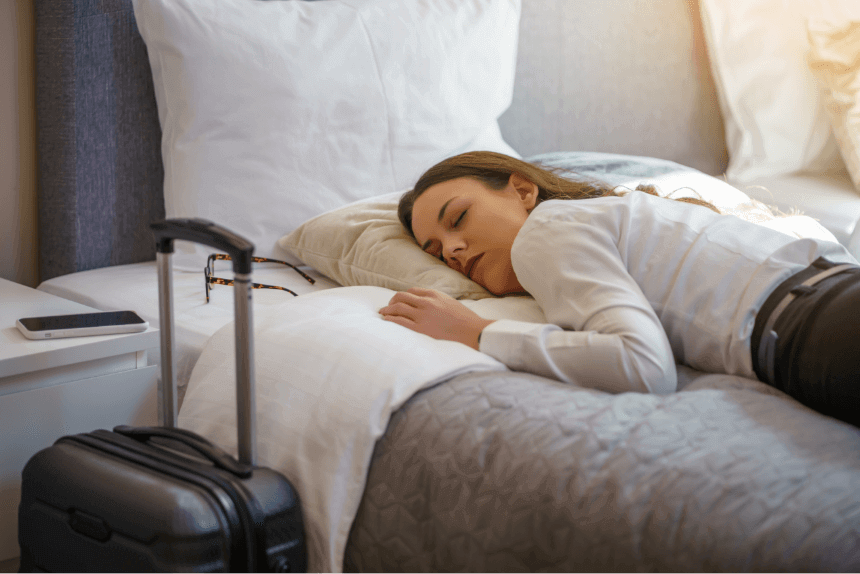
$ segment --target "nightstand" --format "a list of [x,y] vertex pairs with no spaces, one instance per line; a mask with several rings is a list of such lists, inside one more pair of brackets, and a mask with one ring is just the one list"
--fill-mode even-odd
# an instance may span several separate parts
[[30,457],[62,436],[102,428],[110,429],[118,424],[157,425],[156,396],[158,366],[147,366],[147,350],[159,346],[159,330],[151,328],[141,333],[44,340],[29,340],[20,333],[14,323],[19,317],[67,314],[98,311],[92,308],[5,280],[0,279],[0,438],[0,563],[19,556],[17,525],[21,472]]

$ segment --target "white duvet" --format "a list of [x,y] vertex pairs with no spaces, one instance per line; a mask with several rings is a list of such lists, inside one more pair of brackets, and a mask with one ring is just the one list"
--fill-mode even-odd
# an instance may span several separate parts
[[[395,291],[376,287],[345,287],[308,294],[267,308],[267,316],[254,318],[258,444],[258,463],[283,472],[299,491],[305,522],[311,571],[340,571],[349,530],[362,496],[374,444],[384,433],[391,414],[416,392],[464,372],[506,370],[505,366],[491,357],[455,342],[439,341],[382,320],[377,310],[386,305]],[[232,324],[224,326],[211,338],[194,368],[179,418],[179,426],[196,432],[236,454],[234,335]],[[518,297],[464,302],[484,317],[544,322],[543,315],[532,299]]]

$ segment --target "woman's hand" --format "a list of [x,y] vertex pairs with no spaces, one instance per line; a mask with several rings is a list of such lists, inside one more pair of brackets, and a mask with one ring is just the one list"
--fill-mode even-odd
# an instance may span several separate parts
[[483,329],[493,321],[484,319],[450,296],[436,290],[420,288],[412,288],[407,291],[395,294],[387,306],[378,311],[385,320],[404,326],[414,331],[439,339],[460,342],[478,350],[478,338]]

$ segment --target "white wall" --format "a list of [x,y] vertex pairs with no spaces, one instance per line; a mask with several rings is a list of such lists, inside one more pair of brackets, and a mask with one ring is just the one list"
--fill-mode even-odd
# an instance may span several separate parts
[[33,0],[0,0],[0,277],[34,287],[38,284],[37,222],[36,201],[35,95],[34,75],[34,21]]

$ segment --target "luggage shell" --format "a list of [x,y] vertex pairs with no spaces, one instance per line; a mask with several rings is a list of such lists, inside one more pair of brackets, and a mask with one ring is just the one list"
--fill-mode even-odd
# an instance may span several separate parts
[[[237,303],[237,362],[247,372],[238,376],[240,410],[243,391],[251,411],[239,420],[240,457],[238,461],[198,434],[175,427],[175,412],[164,414],[166,427],[116,427],[113,431],[101,430],[59,438],[53,445],[33,455],[23,470],[19,517],[20,571],[137,572],[306,571],[307,553],[300,503],[296,490],[278,471],[254,465],[253,381],[250,304],[243,318]],[[169,258],[172,248],[170,238],[187,239],[209,244],[234,254],[234,271],[243,266],[247,276],[252,245],[229,231],[204,220],[168,220],[162,223],[158,255],[168,254],[159,269],[161,312],[173,306]],[[168,395],[175,393],[171,364],[163,368],[162,391]],[[162,343],[172,344],[173,324],[163,320]],[[250,298],[250,291],[237,280],[235,297]]]

